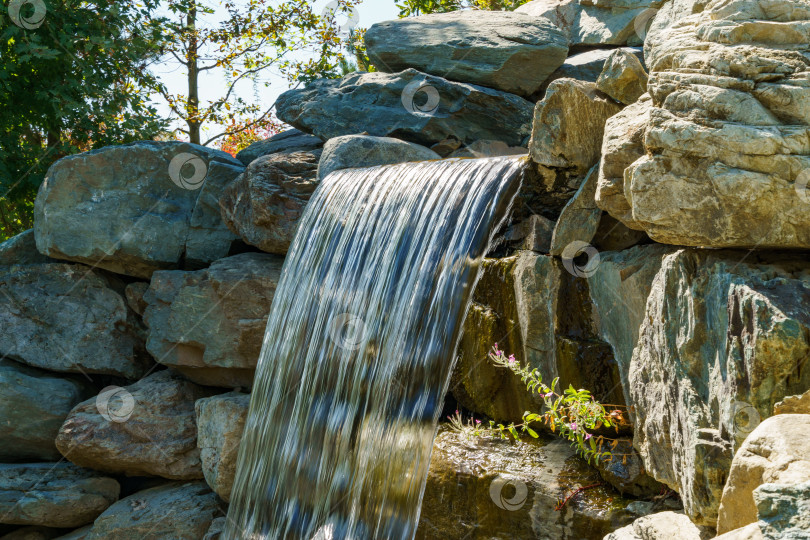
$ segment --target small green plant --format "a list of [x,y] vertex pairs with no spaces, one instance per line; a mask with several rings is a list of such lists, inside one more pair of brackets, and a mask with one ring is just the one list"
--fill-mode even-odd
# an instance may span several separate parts
[[499,437],[505,439],[509,437],[520,438],[520,433],[525,433],[536,439],[539,435],[532,425],[543,423],[549,427],[552,432],[571,442],[582,456],[590,463],[613,458],[612,450],[616,448],[618,441],[595,433],[606,428],[615,428],[617,433],[620,426],[629,425],[624,413],[625,406],[604,405],[596,401],[587,390],[577,390],[570,386],[560,394],[555,391],[559,378],[553,380],[550,387],[543,383],[541,375],[538,370],[525,367],[511,355],[507,357],[505,353],[499,349],[496,342],[489,356],[493,363],[510,370],[521,378],[530,392],[539,394],[543,399],[546,411],[540,413],[525,412],[520,424],[511,423],[506,425],[489,421],[488,426],[484,426],[480,420],[471,420],[465,423],[457,410],[454,416],[449,417],[451,426],[455,430],[469,435]]

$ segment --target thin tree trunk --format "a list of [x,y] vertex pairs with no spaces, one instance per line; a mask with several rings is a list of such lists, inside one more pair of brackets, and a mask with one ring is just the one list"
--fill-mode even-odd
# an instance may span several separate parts
[[201,123],[199,119],[198,66],[198,41],[196,31],[196,4],[192,4],[187,16],[187,27],[189,34],[187,52],[188,91],[187,121],[190,143],[201,144],[200,134],[201,128]]

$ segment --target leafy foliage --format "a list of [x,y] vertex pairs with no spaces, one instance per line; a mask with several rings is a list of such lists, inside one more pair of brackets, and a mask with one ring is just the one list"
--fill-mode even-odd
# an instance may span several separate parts
[[460,10],[469,9],[473,9],[495,11],[512,11],[529,0],[403,0],[403,2],[395,5],[400,9],[399,17],[415,16],[436,13],[443,13]]
[[452,427],[458,431],[476,436],[495,436],[506,439],[510,436],[518,439],[523,432],[536,439],[539,435],[532,425],[543,423],[553,432],[572,443],[579,453],[590,463],[613,458],[612,450],[617,446],[618,441],[596,433],[607,428],[614,428],[618,432],[620,426],[629,425],[621,406],[613,406],[609,409],[595,400],[587,390],[577,390],[570,386],[560,394],[554,391],[559,379],[554,379],[550,387],[544,384],[538,370],[524,367],[512,355],[508,357],[495,345],[489,355],[493,363],[510,370],[521,378],[530,392],[539,394],[543,399],[546,411],[541,413],[524,412],[522,423],[506,425],[490,421],[488,426],[483,426],[479,420],[464,422],[458,411],[450,419]]

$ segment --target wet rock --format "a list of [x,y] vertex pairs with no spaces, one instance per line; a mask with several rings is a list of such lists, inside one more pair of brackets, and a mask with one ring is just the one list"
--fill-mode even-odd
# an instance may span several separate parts
[[223,517],[218,517],[212,521],[210,526],[208,530],[202,540],[219,540],[222,536],[226,522],[227,518]]
[[129,378],[136,378],[144,374],[152,363],[144,348],[143,327],[134,312],[128,308],[123,292],[123,284],[104,272],[81,265],[55,263],[10,267],[0,275],[0,354],[33,366],[61,372],[114,375]]
[[[155,269],[176,268],[186,256],[192,263],[204,264],[228,254],[232,239],[208,203],[198,208],[198,200],[204,201],[215,195],[210,193],[240,173],[241,163],[223,152],[185,143],[147,141],[105,148],[60,159],[49,170],[38,194],[35,206],[35,236],[39,251],[51,257],[86,263],[118,273],[149,279]],[[206,189],[209,177],[212,185]]]
[[289,129],[272,136],[267,139],[253,143],[241,151],[236,155],[236,159],[240,160],[246,167],[253,161],[263,156],[278,153],[311,152],[319,149],[323,147],[324,141],[317,137],[302,132],[296,129]]
[[214,262],[208,269],[193,272],[173,271],[156,272],[144,299],[148,305],[143,317],[149,329],[146,347],[157,360],[200,384],[229,387],[250,386],[261,349],[267,318],[275,289],[280,277],[283,259],[274,255],[255,253],[243,253]]
[[214,519],[222,515],[217,496],[209,490],[206,484],[202,481],[182,483],[176,482],[138,492],[117,502],[101,515],[95,522],[85,540],[105,540],[111,538],[122,540],[162,540],[170,538],[174,540],[198,540],[203,537]]
[[809,390],[802,395],[788,396],[774,406],[774,414],[810,414],[810,390]]
[[250,395],[236,392],[229,393],[198,400],[195,405],[198,431],[197,445],[200,451],[203,473],[208,484],[225,502],[229,501],[235,475],[239,447],[250,401]]
[[285,153],[277,153],[261,157],[252,162],[242,174],[224,190],[219,202],[222,217],[229,229],[249,244],[271,253],[285,254],[293,240],[298,223],[306,205],[318,185],[317,170],[321,154],[320,150]]
[[9,462],[39,460],[59,460],[61,456],[54,443],[60,427],[72,408],[92,393],[87,386],[78,379],[57,376],[56,374],[22,365],[6,359],[0,359],[0,438],[3,442],[0,446],[0,462]]
[[689,518],[683,514],[669,511],[641,517],[631,524],[605,536],[604,540],[706,540],[713,536],[710,532],[700,528],[691,522]]
[[555,225],[549,253],[556,256],[562,255],[565,249],[574,242],[581,242],[590,245],[599,226],[602,210],[598,208],[594,200],[598,177],[598,166],[594,166],[589,172],[577,192],[563,209]]
[[397,72],[410,68],[456,81],[476,84],[524,96],[531,96],[552,72],[562,64],[568,53],[568,38],[548,19],[515,13],[498,11],[454,11],[383,22],[372,25],[365,35],[365,42],[370,60],[382,72]]
[[763,484],[797,485],[810,481],[810,441],[807,436],[810,431],[810,415],[785,414],[766,419],[750,434],[734,456],[722,496],[717,524],[718,535],[758,522],[758,517],[754,491]]
[[195,400],[209,396],[210,392],[165,369],[124,388],[114,387],[76,406],[63,424],[56,439],[56,445],[60,452],[75,464],[105,472],[135,476],[160,476],[171,479],[194,479],[203,477],[196,440],[197,435],[194,405]]
[[611,116],[619,112],[620,106],[596,89],[596,84],[569,79],[558,79],[550,84],[542,101],[538,103],[535,108],[531,139],[529,143],[530,156],[534,162],[547,167],[572,168],[583,174],[599,161],[605,122]]
[[505,240],[519,249],[533,251],[540,253],[548,253],[550,248],[555,222],[539,215],[533,214],[527,218],[511,226],[505,233]]
[[665,490],[665,486],[656,481],[646,473],[642,458],[633,447],[631,438],[619,438],[615,447],[611,448],[612,457],[601,460],[593,464],[599,472],[602,479],[624,495],[629,495],[635,497],[653,497],[660,494]]
[[632,519],[624,509],[629,502],[610,489],[603,486],[587,489],[557,510],[559,503],[578,488],[599,483],[598,475],[575,455],[569,444],[556,438],[515,442],[486,439],[469,439],[457,432],[439,433],[435,441],[416,539],[428,540],[467,537],[494,538],[519,538],[602,539],[608,532]]
[[325,139],[351,134],[364,133],[375,136],[391,136],[426,146],[453,137],[467,144],[479,139],[498,140],[518,147],[531,132],[532,104],[519,96],[475,85],[453,82],[412,69],[408,69],[397,74],[355,72],[339,80],[321,79],[302,89],[291,90],[281,94],[275,106],[280,119],[296,127]]
[[652,476],[680,493],[687,515],[698,524],[715,525],[720,499],[734,452],[762,419],[772,416],[775,403],[810,387],[810,371],[803,368],[810,350],[810,277],[801,256],[755,255],[744,252],[716,252],[693,250],[681,250],[665,257],[653,284],[629,370],[629,395],[636,412],[635,444]]
[[118,499],[120,487],[117,481],[94,471],[87,470],[65,462],[54,463],[0,464],[0,522],[11,524],[69,528],[81,526],[91,522]]
[[648,76],[641,61],[633,54],[623,49],[618,49],[612,53],[605,63],[604,68],[597,81],[597,88],[614,99],[626,105],[636,102],[640,96],[646,93]]
[[53,262],[53,260],[42,254],[36,248],[35,236],[32,228],[11,238],[0,244],[0,266],[11,265],[26,265]]
[[365,135],[348,135],[330,139],[326,144],[318,166],[317,176],[320,181],[332,171],[349,168],[360,168],[414,161],[438,160],[442,157],[432,150],[416,144],[389,137],[376,137]]

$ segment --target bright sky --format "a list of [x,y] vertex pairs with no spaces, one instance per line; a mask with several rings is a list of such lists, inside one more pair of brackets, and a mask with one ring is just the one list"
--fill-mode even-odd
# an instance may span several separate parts
[[[257,102],[265,108],[269,107],[281,93],[289,88],[286,79],[269,70],[262,78],[270,79],[271,85],[268,89],[261,85],[255,85],[249,80],[237,87],[237,94],[247,101]],[[359,19],[358,26],[366,28],[377,22],[398,18],[399,9],[395,5],[395,0],[364,0],[359,6]],[[154,70],[171,92],[185,94],[187,89],[186,74],[174,61],[164,65],[156,66]],[[201,104],[220,96],[225,83],[222,73],[214,70],[201,73],[199,84]],[[162,114],[169,115],[168,105],[157,95],[154,100]],[[208,130],[203,132],[202,137],[203,141],[221,131],[214,126],[209,126]],[[202,0],[205,4],[221,13],[220,0]],[[315,11],[319,12],[329,4],[330,0],[314,0]],[[338,18],[339,24],[345,20],[345,15]]]

